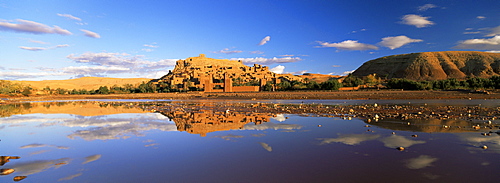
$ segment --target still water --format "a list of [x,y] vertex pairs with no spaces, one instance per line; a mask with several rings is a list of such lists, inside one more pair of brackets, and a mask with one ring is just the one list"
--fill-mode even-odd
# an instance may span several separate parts
[[[0,143],[1,169],[0,182],[121,182],[368,182],[490,182],[500,179],[500,135],[493,133],[489,136],[480,135],[485,130],[457,129],[451,130],[443,129],[441,124],[453,123],[462,126],[469,126],[471,122],[431,120],[412,121],[412,127],[403,121],[389,120],[368,123],[360,119],[346,119],[311,115],[246,113],[217,114],[209,111],[191,112],[165,111],[161,113],[142,110],[131,105],[120,105],[95,102],[72,101],[65,102],[0,105]],[[395,148],[406,147],[401,151]]]

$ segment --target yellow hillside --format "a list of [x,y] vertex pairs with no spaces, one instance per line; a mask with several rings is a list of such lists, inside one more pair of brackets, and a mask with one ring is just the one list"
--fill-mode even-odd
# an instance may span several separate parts
[[101,86],[107,86],[109,87],[114,85],[121,86],[125,84],[129,84],[136,85],[142,82],[147,82],[151,80],[147,78],[118,78],[96,77],[83,77],[81,78],[65,80],[54,80],[32,81],[11,81],[14,83],[19,83],[23,85],[30,85],[32,88],[40,90],[48,86],[52,89],[60,88],[68,90],[77,89],[82,89],[93,90],[97,89]]

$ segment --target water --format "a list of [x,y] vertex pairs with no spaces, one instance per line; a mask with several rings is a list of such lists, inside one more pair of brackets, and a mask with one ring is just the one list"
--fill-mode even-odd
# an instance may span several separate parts
[[[490,129],[472,130],[468,128],[443,129],[442,124],[471,125],[468,121],[416,120],[409,126],[406,121],[390,120],[368,123],[356,118],[349,120],[308,115],[248,113],[215,114],[210,111],[186,113],[179,110],[154,113],[133,107],[129,101],[125,104],[72,101],[64,103],[40,103],[8,105],[1,106],[0,131],[0,156],[20,156],[5,163],[0,169],[14,169],[13,173],[0,176],[0,182],[13,182],[15,176],[27,176],[22,182],[303,182],[458,182],[476,182],[491,181],[500,178],[496,171],[500,169],[500,135],[493,133],[489,136],[480,135]],[[406,147],[402,152],[397,147]]]

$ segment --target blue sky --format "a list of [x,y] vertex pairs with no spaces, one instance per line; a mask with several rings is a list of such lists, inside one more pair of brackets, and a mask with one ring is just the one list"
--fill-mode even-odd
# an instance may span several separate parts
[[443,51],[477,51],[500,52],[500,0],[452,1],[406,1],[394,0],[364,1],[352,0],[346,1],[310,0],[266,1],[254,0],[146,1],[125,1],[91,0],[82,1],[64,0],[50,0],[40,1],[16,0],[12,1],[0,1],[0,79],[13,80],[33,80],[66,79],[90,76],[129,78],[158,78],[173,69],[176,60],[197,56],[202,53],[211,58],[238,59],[248,65],[259,64],[267,66],[276,73],[312,73],[341,75],[351,72],[369,60],[390,55],[420,52]]

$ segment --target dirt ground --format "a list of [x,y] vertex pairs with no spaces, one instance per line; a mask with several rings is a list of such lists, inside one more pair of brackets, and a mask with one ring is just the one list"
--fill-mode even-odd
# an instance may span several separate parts
[[495,92],[485,93],[465,91],[406,91],[384,90],[367,90],[363,91],[305,91],[283,92],[245,92],[223,93],[187,92],[189,93],[158,93],[124,94],[94,95],[37,95],[25,97],[0,96],[1,102],[6,103],[26,101],[68,100],[79,99],[251,99],[249,100],[256,99],[345,99],[349,100],[364,99],[435,99],[500,99],[500,93]]

